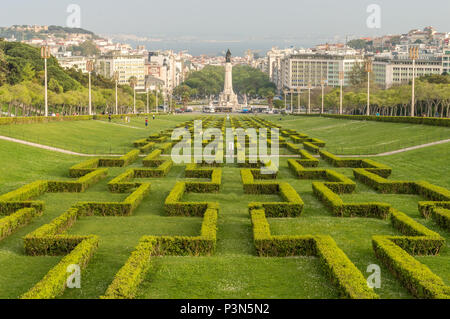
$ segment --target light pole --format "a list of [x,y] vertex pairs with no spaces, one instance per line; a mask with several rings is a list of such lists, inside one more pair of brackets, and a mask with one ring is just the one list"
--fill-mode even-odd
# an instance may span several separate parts
[[292,89],[290,89],[290,101],[291,99],[290,104],[290,108],[291,112],[289,113],[293,114],[293,98],[294,90]]
[[86,70],[88,71],[89,83],[89,107],[88,114],[91,115],[92,115],[92,103],[91,86],[91,73],[93,70],[93,61],[89,60],[86,63]]
[[44,69],[45,93],[45,115],[47,118],[48,114],[48,92],[47,68],[47,59],[50,58],[50,50],[48,46],[42,46],[41,49],[41,56],[44,60]]
[[118,84],[119,74],[117,70],[115,73],[114,71],[115,88],[115,111],[116,115],[119,114],[118,109]]
[[340,87],[340,101],[339,114],[342,115],[343,111],[343,89],[344,75],[344,71],[340,71],[339,73]]
[[157,89],[155,92],[156,94],[156,102],[155,100],[156,104],[155,102],[156,113],[158,113],[158,107],[159,109],[158,97],[159,91],[160,89],[158,84]]
[[367,94],[367,106],[366,115],[369,116],[370,116],[370,74],[373,70],[373,64],[371,59],[370,58],[366,60],[365,65],[365,69],[368,75],[368,79]]
[[415,115],[415,60],[418,59],[419,55],[418,48],[416,47],[414,48],[410,48],[409,52],[410,58],[411,59],[412,59],[412,92],[411,111],[411,117],[414,117]]
[[311,83],[308,83],[308,111],[307,111],[309,115],[311,112]]
[[149,108],[149,89],[147,86],[146,92],[147,90],[146,94],[147,92],[147,114],[149,114],[150,113]]
[[130,78],[130,86],[132,87],[133,91],[133,114],[136,114],[136,92],[137,78],[133,76],[133,77]]
[[287,108],[287,92],[289,91],[285,90],[284,91],[284,107],[286,111]]
[[321,110],[321,114],[323,114],[324,110],[324,87],[325,81],[322,77],[321,81],[322,97]]

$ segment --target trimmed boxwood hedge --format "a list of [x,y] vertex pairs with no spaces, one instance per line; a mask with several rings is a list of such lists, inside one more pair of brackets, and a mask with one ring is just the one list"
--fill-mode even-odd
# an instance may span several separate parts
[[15,201],[23,201],[31,199],[39,196],[45,193],[48,189],[48,185],[47,181],[35,181],[20,188],[0,196],[0,202]]
[[104,299],[133,299],[137,292],[138,288],[144,277],[151,267],[151,257],[154,252],[154,248],[156,241],[154,240],[143,241],[141,240],[135,250],[131,254],[124,266],[117,272],[112,282],[108,287],[104,295],[99,298]]
[[399,246],[387,236],[372,236],[372,244],[375,254],[383,263],[401,282],[415,297],[419,298],[450,299],[450,287],[445,285],[441,278],[436,275],[426,266],[418,261]]
[[47,192],[55,193],[58,192],[83,192],[92,185],[105,178],[107,175],[108,170],[105,168],[101,169],[97,169],[81,177],[75,181],[47,181]]
[[52,299],[62,295],[66,287],[66,282],[69,275],[67,272],[68,266],[76,264],[82,269],[86,267],[89,261],[97,249],[99,240],[98,236],[89,236],[83,240],[53,268],[47,273],[45,277],[26,293],[21,296],[21,299]]
[[310,142],[303,142],[303,147],[307,150],[314,154],[318,154],[320,150],[320,148],[319,147],[315,145]]
[[122,202],[79,202],[77,205],[80,209],[81,214],[89,216],[95,215],[100,216],[130,216],[137,207],[141,202],[146,195],[150,192],[150,183],[143,183]]
[[71,167],[69,171],[70,177],[77,178],[85,175],[97,169],[99,165],[99,159],[95,158],[97,159],[90,159],[81,163],[75,165]]
[[446,126],[446,127],[450,126],[450,119],[446,118],[422,117],[397,116],[375,116],[353,115],[340,115],[328,114],[324,114],[320,116],[328,117],[345,119],[350,120],[376,121],[387,122],[404,123],[419,124],[437,126]]
[[369,159],[353,159],[341,158],[329,152],[320,149],[319,153],[322,159],[323,159],[332,165],[336,167],[346,167],[359,168],[363,168],[367,171],[371,172],[385,178],[389,177],[392,173],[392,169],[388,166]]
[[42,210],[37,210],[34,208],[22,208],[10,215],[2,218],[0,218],[0,241],[10,235],[15,231],[20,228],[28,224],[34,217],[42,215]]
[[379,297],[367,285],[366,279],[334,241],[330,236],[314,236],[310,235],[300,236],[272,236],[270,233],[270,227],[267,221],[266,214],[264,209],[253,209],[250,206],[250,212],[253,230],[255,246],[257,251],[260,256],[278,257],[297,256],[315,256],[319,258],[322,270],[328,275],[332,282],[338,289],[340,293],[343,297],[357,299],[374,299]]
[[127,166],[133,162],[139,157],[140,151],[139,149],[136,149],[132,150],[126,154],[118,158],[100,158],[99,161],[99,166],[102,167],[123,167]]
[[376,202],[356,203],[344,203],[338,194],[335,193],[322,182],[313,182],[312,185],[314,195],[329,208],[330,208],[335,215],[342,217],[369,217],[385,219],[389,216],[390,205],[385,203]]
[[261,183],[261,184],[258,190],[261,191],[261,194],[269,194],[278,193],[282,198],[286,202],[255,202],[249,203],[249,209],[256,209],[261,208],[265,209],[265,214],[269,217],[297,217],[301,215],[303,209],[304,203],[294,188],[288,183],[283,182],[281,183]]

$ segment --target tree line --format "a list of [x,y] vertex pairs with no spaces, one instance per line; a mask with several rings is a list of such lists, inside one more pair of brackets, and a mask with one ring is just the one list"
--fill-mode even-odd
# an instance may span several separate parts
[[[40,115],[44,114],[44,62],[40,55],[40,49],[21,43],[0,41],[0,116],[11,115],[19,116]],[[48,87],[49,113],[71,114],[87,114],[88,104],[88,74],[84,74],[79,70],[74,69],[66,70],[61,67],[55,57],[50,57],[47,62],[48,74]],[[115,113],[115,82],[92,72],[91,80],[92,86],[92,105],[95,113]],[[119,113],[126,113],[132,111],[133,101],[133,89],[128,85],[120,85],[118,89],[118,99]],[[143,94],[136,94],[136,109],[145,110],[147,103],[147,96]],[[149,106],[154,108],[156,99],[155,92],[149,95]],[[163,97],[159,96],[161,102]]]

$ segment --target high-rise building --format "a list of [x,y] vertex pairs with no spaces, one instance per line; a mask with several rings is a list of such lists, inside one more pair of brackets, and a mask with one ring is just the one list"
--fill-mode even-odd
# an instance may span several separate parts
[[145,59],[143,56],[131,55],[114,55],[104,56],[97,59],[95,69],[97,73],[107,78],[112,78],[115,72],[118,72],[118,83],[122,85],[128,84],[131,77],[137,77],[137,84],[136,89],[141,90],[145,89]]
[[[403,56],[385,57],[376,57],[373,63],[373,69],[375,76],[375,82],[384,88],[389,88],[395,85],[407,84],[413,79],[413,61],[406,55]],[[446,56],[424,55],[420,55],[415,64],[415,69],[414,73],[416,78],[427,75],[438,74],[443,74],[445,67],[445,60]],[[450,57],[448,54],[447,58]]]
[[287,89],[306,88],[310,85],[313,87],[320,87],[323,79],[330,86],[340,86],[340,72],[343,72],[344,78],[343,86],[350,85],[350,74],[356,63],[364,63],[364,57],[356,54],[352,55],[313,54],[295,54],[287,56],[281,60],[281,87],[278,89]]

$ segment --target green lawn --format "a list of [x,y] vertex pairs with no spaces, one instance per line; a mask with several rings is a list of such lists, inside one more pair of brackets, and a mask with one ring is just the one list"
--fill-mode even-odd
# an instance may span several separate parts
[[394,123],[367,121],[357,121],[316,117],[288,116],[279,116],[267,115],[262,117],[282,126],[283,128],[294,129],[298,131],[323,140],[327,142],[326,149],[336,154],[345,155],[360,155],[377,154],[412,146],[424,144],[440,140],[450,139],[450,128],[434,126],[398,123]]
[[[139,289],[139,298],[339,298],[337,291],[320,269],[318,260],[314,257],[272,258],[257,257],[253,244],[250,218],[247,207],[249,202],[280,200],[278,195],[248,195],[243,193],[239,168],[229,165],[223,167],[222,188],[218,194],[186,194],[183,201],[217,201],[220,205],[219,211],[217,253],[210,257],[155,257],[150,271]],[[199,233],[202,219],[193,217],[168,217],[163,208],[165,198],[177,181],[184,180],[184,166],[175,166],[166,178],[144,179],[152,184],[151,191],[131,217],[83,217],[69,230],[70,234],[95,234],[100,236],[99,248],[82,276],[81,289],[67,289],[62,298],[97,298],[103,294],[117,272],[125,262],[143,235],[182,235],[193,236]],[[331,236],[365,277],[368,264],[381,264],[375,257],[371,245],[371,235],[399,235],[388,221],[368,218],[335,218],[312,193],[311,180],[298,180],[287,167],[287,160],[282,158],[278,180],[291,183],[305,202],[304,212],[300,218],[270,218],[269,222],[274,235],[326,234]],[[16,298],[29,289],[45,275],[51,267],[57,264],[61,257],[32,257],[24,255],[23,236],[54,219],[75,203],[88,200],[103,201],[122,201],[128,194],[112,194],[107,191],[106,183],[127,168],[109,168],[107,178],[81,194],[46,194],[40,197],[47,204],[43,216],[35,219],[27,226],[0,242],[0,298]],[[37,179],[67,179],[69,166],[86,159],[38,149],[0,140],[0,154],[2,161],[0,168],[0,195]],[[449,151],[445,144],[390,156],[373,158],[393,167],[392,179],[424,180],[450,189],[448,169]],[[444,237],[448,244],[439,257],[417,257],[450,285],[450,246],[450,233],[436,226],[433,221],[422,218],[417,210],[418,195],[382,195],[358,182],[356,193],[341,196],[347,202],[382,201],[390,204]],[[118,144],[130,148],[132,141],[147,135],[146,131],[110,124],[91,122],[57,123],[74,125],[73,132],[83,132],[81,123],[105,137],[116,129],[125,135],[115,138]],[[411,294],[381,265],[383,286],[375,291],[383,298],[411,298]],[[177,116],[164,118],[167,129],[190,117]],[[352,178],[352,170],[348,168],[332,168]],[[127,125],[138,127],[144,126],[137,119]],[[139,159],[132,167],[142,167]],[[330,167],[321,160],[320,167]],[[294,127],[301,132],[307,132],[300,127]],[[312,133],[313,137],[328,139]]]
[[115,120],[110,123],[107,121],[94,120],[88,121],[77,121],[55,122],[43,124],[0,125],[0,135],[11,137],[45,145],[86,154],[123,154],[132,149],[134,140],[141,139],[159,131],[171,128],[182,122],[192,119],[192,116],[179,115],[175,116],[162,116],[157,116],[155,120],[149,118],[149,127],[145,128],[145,119],[141,117],[137,118],[131,118],[130,123],[126,123],[122,120]]

